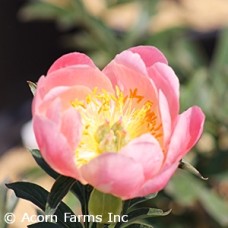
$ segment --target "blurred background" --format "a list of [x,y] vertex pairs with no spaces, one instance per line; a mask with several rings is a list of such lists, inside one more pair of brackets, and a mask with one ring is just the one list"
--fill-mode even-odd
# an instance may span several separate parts
[[[118,53],[132,46],[144,44],[156,46],[164,53],[178,76],[181,83],[181,111],[192,105],[199,105],[207,115],[204,133],[196,147],[184,158],[196,167],[205,176],[210,178],[207,182],[203,181],[181,170],[177,172],[167,187],[151,204],[164,210],[173,209],[170,215],[165,217],[151,220],[151,224],[156,228],[170,227],[175,228],[207,228],[228,227],[228,27],[228,0],[222,0],[79,0],[1,0],[0,7],[0,27],[1,31],[0,40],[0,181],[25,179],[35,181],[48,189],[52,183],[36,165],[28,152],[23,146],[21,135],[22,126],[30,120],[32,95],[26,81],[36,82],[41,75],[45,74],[51,63],[63,54],[72,51],[81,51],[87,53],[101,69]],[[19,213],[28,209],[23,205],[16,208]],[[15,224],[10,227],[26,227],[21,224]]]

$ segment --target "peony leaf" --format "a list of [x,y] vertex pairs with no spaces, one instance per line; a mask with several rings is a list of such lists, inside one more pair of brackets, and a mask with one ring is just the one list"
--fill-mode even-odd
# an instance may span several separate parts
[[135,198],[136,199],[127,200],[125,203],[129,204],[128,205],[129,210],[131,208],[132,208],[137,205],[141,203],[145,202],[154,198],[157,196],[157,193],[153,193],[155,194],[151,194],[147,196],[143,197]]
[[189,163],[185,162],[182,160],[181,160],[179,164],[178,168],[185,170],[193,174],[203,180],[208,180],[208,178],[203,177],[199,171]]
[[49,175],[55,179],[60,175],[61,174],[59,174],[53,170],[52,169],[46,162],[42,157],[40,151],[37,149],[33,149],[29,151],[31,152],[33,157],[38,165]]
[[14,195],[10,195],[9,197],[8,193],[9,189],[5,186],[7,179],[6,179],[2,182],[0,182],[0,227],[6,227],[7,225],[7,223],[5,223],[4,218],[3,218],[6,213],[13,213],[18,202],[18,198]]
[[41,187],[35,184],[27,182],[13,182],[15,183],[6,184],[6,186],[14,191],[17,197],[25,199],[30,201],[43,210],[45,209],[46,200],[48,195],[48,192]]
[[36,90],[37,86],[36,83],[30,82],[32,81],[27,81],[28,84],[33,95],[35,95]]
[[[88,209],[87,207],[89,199],[90,194],[92,190],[92,187],[88,185],[83,185],[78,181],[76,181],[73,185],[71,189],[71,190],[76,196],[80,202],[81,203],[82,211],[83,214],[88,214]],[[56,179],[61,175],[59,174],[50,168],[50,167],[42,157],[42,156],[39,150],[35,149],[29,151],[31,152],[33,157],[39,166],[48,174],[55,179]]]
[[50,215],[54,214],[58,206],[61,202],[62,200],[65,196],[70,190],[72,186],[76,181],[75,179],[60,175],[56,180],[53,186],[52,187],[50,194],[49,193],[45,209],[45,213],[49,215]]
[[63,227],[59,225],[59,224],[47,222],[40,222],[38,223],[33,224],[26,226],[29,228],[61,228]]
[[[82,214],[87,215],[89,214],[88,209],[88,204],[90,196],[91,193],[93,189],[92,186],[88,185],[83,185],[78,181],[77,180],[73,186],[72,185],[71,191],[75,194],[79,201],[80,201],[81,205]],[[86,219],[85,223],[85,227],[88,227],[88,222]]]
[[131,224],[141,224],[141,223],[145,225],[146,224],[142,221],[145,219],[147,219],[153,217],[164,216],[168,215],[171,211],[171,209],[165,212],[163,210],[155,208],[151,208],[146,207],[142,208],[138,208],[132,211],[128,214],[128,222],[123,223],[119,223],[114,227],[116,228],[123,227],[127,227]]
[[[14,191],[17,197],[27,200],[33,203],[37,206],[42,210],[44,211],[48,196],[48,191],[47,191],[40,186],[32,183],[26,182],[16,182],[14,183],[6,184],[6,186]],[[73,223],[69,221],[65,221],[65,213],[67,213],[70,215],[75,216],[75,215],[72,211],[65,203],[61,202],[55,213],[57,217],[58,221],[57,222],[59,225],[60,223],[62,227],[71,228],[82,228],[82,227],[81,223],[77,222]]]

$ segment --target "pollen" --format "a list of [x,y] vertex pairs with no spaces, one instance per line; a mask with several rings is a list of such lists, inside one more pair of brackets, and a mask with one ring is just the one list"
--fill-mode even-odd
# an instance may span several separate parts
[[146,98],[138,93],[138,88],[130,89],[128,95],[124,94],[117,86],[114,93],[111,93],[105,90],[99,90],[96,88],[82,100],[75,100],[70,103],[77,110],[78,110],[82,118],[83,131],[81,140],[76,150],[76,162],[78,166],[85,164],[102,153],[107,152],[118,152],[124,146],[133,139],[145,133],[149,133],[155,137],[160,143],[163,136],[161,121],[159,119],[152,101],[144,99]]

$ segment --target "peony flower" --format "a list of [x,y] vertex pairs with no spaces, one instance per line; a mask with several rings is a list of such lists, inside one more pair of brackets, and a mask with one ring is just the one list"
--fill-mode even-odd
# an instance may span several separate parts
[[178,166],[180,159],[192,148],[199,138],[202,132],[205,117],[200,108],[195,106],[180,114],[179,113],[179,81],[173,70],[169,67],[166,59],[162,53],[154,47],[148,46],[137,46],[118,54],[101,72],[89,57],[81,53],[73,53],[67,54],[58,59],[50,68],[46,76],[42,76],[38,82],[32,108],[33,116],[33,126],[37,142],[43,157],[50,166],[60,174],[74,178],[85,184],[89,184],[100,191],[114,195],[123,199],[127,199],[144,196],[159,191],[164,188]]

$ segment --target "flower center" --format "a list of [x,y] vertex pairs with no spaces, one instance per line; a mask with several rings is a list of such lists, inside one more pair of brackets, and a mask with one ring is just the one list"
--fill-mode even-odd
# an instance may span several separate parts
[[76,150],[76,162],[78,166],[88,163],[92,159],[104,152],[117,152],[131,140],[145,133],[150,133],[160,141],[162,135],[162,126],[153,108],[153,103],[137,93],[137,89],[131,90],[130,91],[129,95],[125,96],[123,92],[117,87],[115,94],[107,92],[106,90],[98,91],[96,87],[90,94],[88,94],[84,100],[74,100],[71,105],[80,112],[82,119],[83,131],[81,140]]

